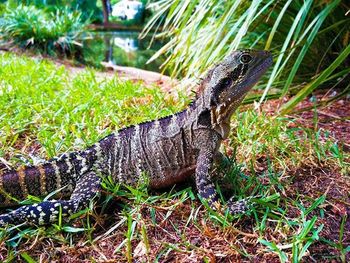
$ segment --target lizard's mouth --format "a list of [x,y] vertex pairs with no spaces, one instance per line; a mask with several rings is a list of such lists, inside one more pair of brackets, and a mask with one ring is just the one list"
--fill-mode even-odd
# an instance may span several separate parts
[[236,96],[239,97],[244,97],[253,86],[257,83],[260,78],[267,70],[273,63],[272,57],[273,56],[269,55],[263,59],[260,60],[260,61],[252,70],[248,75],[249,77],[244,80],[240,85],[241,88],[239,88],[238,87]]

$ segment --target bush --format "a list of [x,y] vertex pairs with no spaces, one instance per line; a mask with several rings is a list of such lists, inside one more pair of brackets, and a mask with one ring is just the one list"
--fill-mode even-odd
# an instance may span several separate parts
[[75,47],[80,45],[76,40],[78,36],[83,30],[86,24],[81,18],[81,13],[77,12],[72,12],[67,8],[63,9],[59,9],[54,12],[47,13],[33,6],[25,6],[21,5],[15,8],[7,8],[0,22],[0,28],[2,37],[6,40],[25,48],[34,47],[46,53],[53,51],[57,51],[65,53],[72,51]]

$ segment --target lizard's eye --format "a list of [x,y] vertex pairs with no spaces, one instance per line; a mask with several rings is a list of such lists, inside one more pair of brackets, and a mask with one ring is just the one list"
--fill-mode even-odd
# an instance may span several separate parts
[[252,59],[252,57],[248,54],[244,54],[242,55],[241,55],[240,59],[241,63],[245,64],[249,63]]
[[225,87],[230,86],[232,82],[231,78],[224,78],[222,81],[222,83]]

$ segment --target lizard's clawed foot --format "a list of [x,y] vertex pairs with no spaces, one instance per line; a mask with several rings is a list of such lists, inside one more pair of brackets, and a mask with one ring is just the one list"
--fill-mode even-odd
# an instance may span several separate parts
[[227,204],[230,214],[234,215],[243,213],[247,211],[252,205],[252,204],[250,201],[252,197],[245,198],[238,201],[233,201],[233,197],[232,197],[228,200]]

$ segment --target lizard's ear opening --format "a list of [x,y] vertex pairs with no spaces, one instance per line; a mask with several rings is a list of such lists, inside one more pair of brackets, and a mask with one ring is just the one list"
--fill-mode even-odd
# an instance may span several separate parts
[[203,111],[199,114],[198,119],[198,124],[202,126],[209,127],[210,127],[211,123],[211,114],[209,109],[207,109]]

